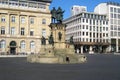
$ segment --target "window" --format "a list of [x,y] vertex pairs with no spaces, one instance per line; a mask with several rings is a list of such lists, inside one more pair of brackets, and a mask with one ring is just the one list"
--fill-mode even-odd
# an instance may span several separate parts
[[15,33],[15,27],[11,27],[11,35],[14,35]]
[[111,30],[114,30],[113,25],[111,25]]
[[86,19],[86,23],[88,23],[88,19]]
[[114,12],[118,11],[116,10],[118,9],[114,8]]
[[113,12],[113,7],[111,7],[110,10],[110,12]]
[[34,31],[32,29],[30,32],[30,36],[33,36],[34,35]]
[[120,13],[120,9],[118,9],[118,13]]
[[83,29],[85,29],[85,26],[83,24]]
[[114,36],[117,36],[117,32],[114,32]]
[[25,17],[21,17],[21,23],[25,23]]
[[105,33],[103,33],[103,37],[105,37]]
[[86,36],[88,36],[88,32],[86,32]]
[[103,27],[103,31],[105,31],[105,27]]
[[113,18],[113,14],[111,14],[111,18]]
[[85,22],[84,18],[83,20],[83,24]]
[[102,32],[102,27],[100,27],[100,32]]
[[1,34],[5,34],[5,27],[1,27]]
[[112,38],[114,34],[112,30],[111,33]]
[[34,49],[35,48],[35,44],[34,41],[31,41],[30,44],[30,49]]
[[98,19],[96,23],[98,26]]
[[83,35],[84,37],[84,33],[83,31]]
[[90,24],[91,26],[92,22],[90,19]]
[[108,27],[106,27],[106,31],[108,31]]
[[92,31],[92,26],[90,26],[90,31]]
[[108,34],[106,32],[106,37],[108,37]]
[[46,29],[42,29],[42,36],[46,37]]
[[111,24],[115,23],[114,22],[113,18],[112,20],[111,18]]
[[92,33],[90,33],[90,37],[92,37]]
[[34,24],[34,18],[30,18],[30,23],[33,24]]
[[118,32],[118,36],[120,37],[120,32]]
[[87,24],[86,29],[88,29],[88,25]]
[[114,18],[117,18],[117,16],[118,15],[114,14]]
[[120,19],[120,14],[118,14],[118,18]]
[[98,32],[96,37],[98,38],[99,34]]
[[2,16],[1,18],[1,22],[5,22],[5,16]]
[[25,41],[21,41],[20,45],[21,47],[21,49],[25,49]]
[[46,9],[46,6],[42,4],[41,5],[40,3],[38,7],[42,9]]
[[21,28],[21,35],[24,35],[26,33],[24,31],[26,30],[23,28]]
[[46,19],[43,19],[42,22],[42,24],[46,24]]
[[6,44],[4,40],[0,41],[0,48],[5,48]]
[[93,26],[93,31],[95,31],[95,26]]
[[97,27],[97,32],[98,30],[98,25]]
[[105,21],[103,21],[103,25],[105,25]]
[[93,25],[95,25],[95,20],[93,20]]
[[12,16],[11,22],[15,22],[15,16]]
[[93,37],[95,37],[95,33],[93,33]]

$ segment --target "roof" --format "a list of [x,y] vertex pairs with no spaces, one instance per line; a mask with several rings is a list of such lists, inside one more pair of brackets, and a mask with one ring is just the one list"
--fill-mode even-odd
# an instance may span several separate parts
[[51,3],[53,1],[51,0],[9,0],[12,1],[32,1],[43,2]]

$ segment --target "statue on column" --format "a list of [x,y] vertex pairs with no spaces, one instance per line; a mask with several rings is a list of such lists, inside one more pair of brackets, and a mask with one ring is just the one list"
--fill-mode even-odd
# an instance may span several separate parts
[[63,12],[60,6],[56,11],[55,7],[53,7],[52,11],[51,9],[52,18],[51,16],[52,20],[52,23],[58,22],[56,23],[62,23],[63,17],[64,10]]

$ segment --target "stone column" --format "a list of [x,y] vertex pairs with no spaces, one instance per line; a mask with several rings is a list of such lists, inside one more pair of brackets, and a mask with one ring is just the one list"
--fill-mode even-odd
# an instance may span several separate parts
[[81,54],[83,54],[83,46],[81,46]]
[[89,54],[93,54],[94,53],[92,49],[94,48],[91,46],[90,45]]
[[116,39],[116,51],[117,53],[119,48],[118,47],[118,39]]

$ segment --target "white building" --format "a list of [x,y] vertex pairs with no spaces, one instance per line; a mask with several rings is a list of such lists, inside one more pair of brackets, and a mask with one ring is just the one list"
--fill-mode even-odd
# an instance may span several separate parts
[[87,7],[86,6],[82,6],[74,5],[71,9],[71,15],[73,16],[78,14],[82,12],[87,12]]
[[111,51],[116,51],[116,52],[120,51],[120,3],[108,2],[106,3],[102,3],[95,7],[95,8],[94,12],[98,14],[106,14],[107,15],[109,20],[109,25],[108,23],[110,36],[111,40],[110,38],[111,48],[110,47]]
[[74,44],[75,44],[75,48],[76,50],[79,49],[80,51],[80,53],[86,53],[101,52],[107,52],[109,47],[109,37],[108,24],[108,20],[106,15],[97,14],[93,13],[86,12],[82,12],[69,18],[63,21],[66,25],[66,41],[69,42],[71,36],[73,36]]

